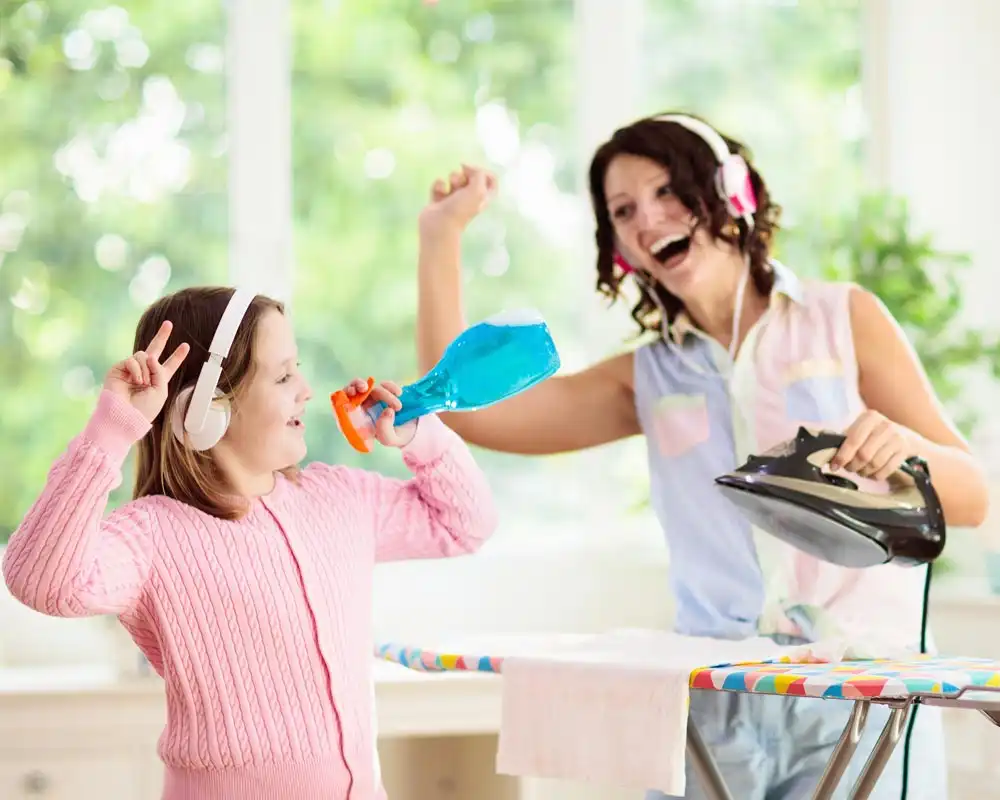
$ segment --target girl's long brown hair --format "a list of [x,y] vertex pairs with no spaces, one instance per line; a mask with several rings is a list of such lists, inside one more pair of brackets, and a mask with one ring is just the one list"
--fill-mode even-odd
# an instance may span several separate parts
[[[174,326],[164,351],[165,358],[182,342],[187,342],[191,350],[168,384],[168,395],[162,411],[152,423],[152,428],[138,444],[133,499],[154,494],[171,497],[219,518],[237,519],[245,513],[246,505],[243,499],[233,495],[210,453],[195,451],[178,440],[173,433],[170,418],[177,405],[178,394],[186,387],[193,386],[208,355],[208,348],[225,309],[233,293],[232,287],[211,287],[187,288],[158,300],[145,311],[138,322],[133,351],[145,350],[165,320],[170,320]],[[218,387],[231,402],[238,403],[239,393],[254,375],[255,335],[260,318],[270,309],[284,314],[284,306],[278,301],[259,295],[251,303],[239,327],[228,357],[225,361]],[[298,471],[294,468],[285,471],[291,478]],[[187,409],[176,409],[181,415]]]

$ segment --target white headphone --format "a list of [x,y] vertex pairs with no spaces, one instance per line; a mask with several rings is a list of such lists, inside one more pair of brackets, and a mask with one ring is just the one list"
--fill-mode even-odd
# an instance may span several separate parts
[[187,387],[180,392],[172,407],[171,426],[175,437],[181,442],[200,452],[209,450],[221,440],[227,429],[231,418],[231,409],[222,392],[218,388],[218,382],[221,376],[223,363],[229,352],[246,312],[256,295],[253,291],[236,287],[222,315],[208,349],[208,357],[202,367],[195,385]]
[[726,204],[728,213],[735,218],[741,218],[752,231],[754,225],[753,215],[757,209],[756,197],[750,179],[749,168],[742,156],[730,152],[728,145],[719,133],[709,125],[695,118],[680,114],[672,114],[655,117],[655,121],[672,122],[681,126],[699,136],[712,150],[719,165],[715,178],[717,191]]

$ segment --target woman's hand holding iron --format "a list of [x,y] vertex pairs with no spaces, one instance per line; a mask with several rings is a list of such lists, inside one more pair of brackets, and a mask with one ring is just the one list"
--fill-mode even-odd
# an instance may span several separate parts
[[875,411],[866,409],[845,432],[845,440],[830,462],[831,468],[849,471],[861,476],[878,480],[885,480],[909,458],[917,454],[915,438],[911,432]]

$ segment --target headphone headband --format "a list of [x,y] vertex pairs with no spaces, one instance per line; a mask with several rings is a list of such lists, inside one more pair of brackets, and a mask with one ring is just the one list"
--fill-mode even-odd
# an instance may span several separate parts
[[253,291],[236,287],[223,313],[209,347],[210,353],[219,356],[223,359],[227,357],[234,341],[241,322],[256,295]]
[[654,118],[655,121],[672,122],[681,126],[700,137],[712,150],[720,166],[732,155],[726,142],[718,132],[705,122],[683,114],[669,114],[660,116]]
[[228,355],[242,321],[256,294],[252,290],[236,288],[226,306],[209,346],[209,355],[202,367],[191,397],[184,420],[184,428],[193,435],[197,435],[204,428],[222,371],[223,361]]
[[749,168],[742,156],[731,152],[723,137],[712,127],[699,119],[683,114],[669,114],[652,117],[653,121],[674,123],[697,135],[712,150],[718,165],[716,176],[716,186],[720,196],[726,202],[729,213],[735,218],[742,219],[751,231],[755,225],[753,215],[757,209],[756,197],[749,176]]

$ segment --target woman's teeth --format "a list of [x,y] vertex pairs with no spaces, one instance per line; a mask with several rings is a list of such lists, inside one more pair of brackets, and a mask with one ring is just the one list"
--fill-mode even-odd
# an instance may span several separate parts
[[655,257],[658,253],[670,245],[688,237],[681,234],[665,236],[655,242],[649,249],[650,254]]
[[650,249],[651,254],[659,263],[664,264],[675,257],[685,255],[690,247],[691,240],[689,236],[681,235],[674,235],[661,238]]

